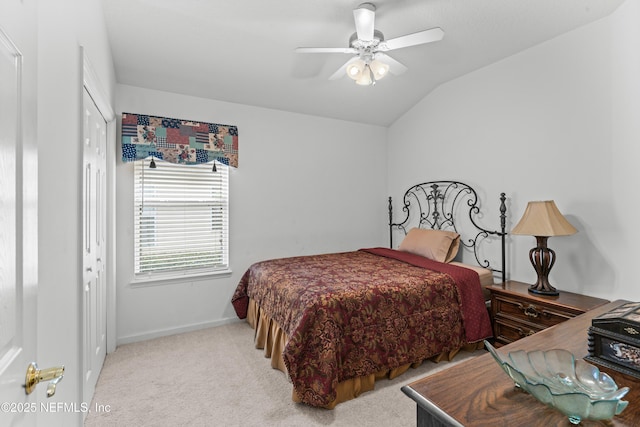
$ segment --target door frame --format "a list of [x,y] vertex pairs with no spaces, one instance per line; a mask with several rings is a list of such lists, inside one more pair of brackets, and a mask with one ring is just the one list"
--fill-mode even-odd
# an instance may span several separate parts
[[[116,296],[115,273],[115,183],[116,139],[116,117],[113,109],[96,73],[84,51],[84,47],[80,46],[80,55],[83,59],[83,68],[82,73],[84,89],[88,92],[107,124],[106,149],[107,156],[106,163],[106,257],[107,262],[105,271],[107,276],[106,285],[106,328],[107,354],[115,351],[117,341],[116,330]],[[83,291],[81,286],[79,292]],[[82,305],[83,298],[80,299]]]

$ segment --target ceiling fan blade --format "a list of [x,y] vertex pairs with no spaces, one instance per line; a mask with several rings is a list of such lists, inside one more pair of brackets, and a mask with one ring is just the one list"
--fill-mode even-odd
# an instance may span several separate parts
[[353,10],[353,11],[357,36],[358,40],[369,41],[374,40],[375,7],[372,3],[363,3]]
[[306,47],[300,47],[295,49],[295,53],[357,53],[357,50],[353,48],[328,48]]
[[346,70],[349,65],[353,62],[359,59],[359,57],[358,56],[354,56],[344,64],[334,73],[329,77],[329,80],[334,80],[338,79],[342,77],[346,74]]
[[399,75],[402,74],[408,70],[408,68],[400,62],[385,54],[380,52],[375,54],[375,59],[379,60],[389,65],[389,72],[395,75]]
[[378,48],[383,51],[388,51],[431,42],[437,41],[442,39],[444,35],[444,31],[441,28],[438,27],[422,31],[407,35],[387,40],[380,44]]

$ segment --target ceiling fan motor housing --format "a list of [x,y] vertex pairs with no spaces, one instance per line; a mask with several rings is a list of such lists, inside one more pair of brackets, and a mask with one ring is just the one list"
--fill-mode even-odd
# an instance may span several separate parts
[[359,55],[363,60],[367,59],[371,60],[374,55],[376,50],[380,44],[380,43],[384,42],[384,36],[382,32],[374,29],[374,35],[373,40],[369,41],[363,40],[358,39],[357,33],[352,34],[349,40],[349,46],[357,50]]
[[357,49],[364,46],[376,46],[380,43],[384,41],[384,36],[382,32],[378,30],[374,30],[373,40],[367,41],[358,39],[357,32],[354,32],[351,36],[349,40],[349,46]]

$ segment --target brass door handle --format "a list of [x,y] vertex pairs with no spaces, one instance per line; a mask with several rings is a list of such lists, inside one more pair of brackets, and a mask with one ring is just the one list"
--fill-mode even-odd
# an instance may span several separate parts
[[49,381],[47,389],[47,397],[51,397],[55,394],[56,386],[63,377],[65,367],[63,366],[54,367],[40,370],[35,362],[33,362],[28,365],[25,382],[26,395],[32,393],[36,385],[42,381]]

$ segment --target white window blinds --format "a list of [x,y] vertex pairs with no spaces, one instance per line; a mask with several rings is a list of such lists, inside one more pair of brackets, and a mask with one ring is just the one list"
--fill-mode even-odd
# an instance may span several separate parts
[[135,162],[134,184],[135,250],[134,258],[136,274],[172,273],[188,274],[227,269],[228,263],[228,166],[216,163],[217,172],[212,172],[212,164],[187,165],[156,161],[156,169],[149,168],[150,160]]

